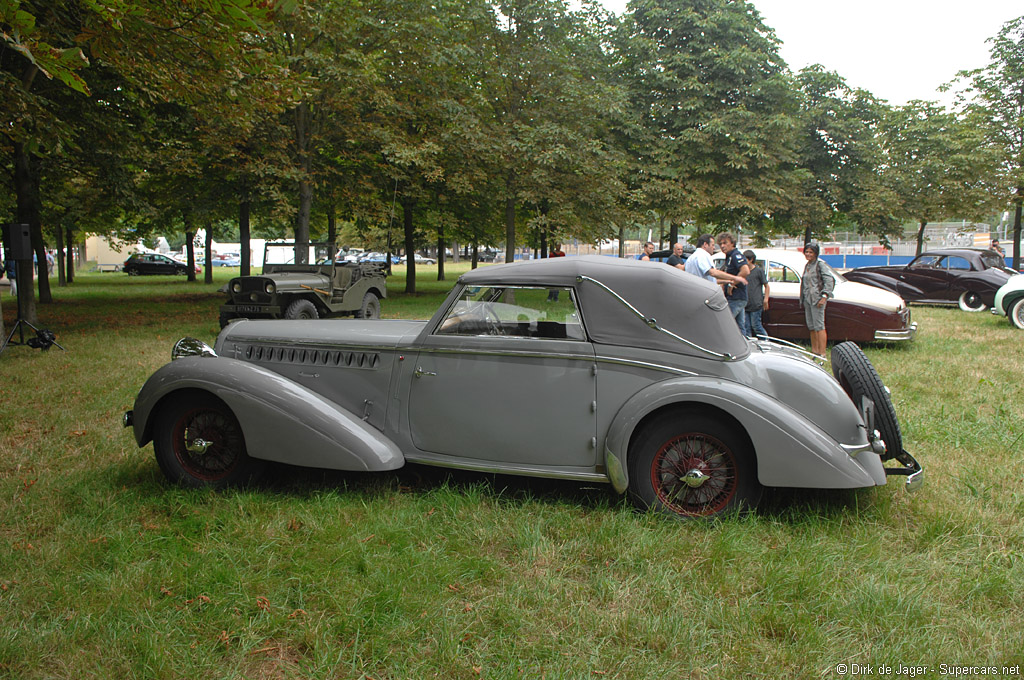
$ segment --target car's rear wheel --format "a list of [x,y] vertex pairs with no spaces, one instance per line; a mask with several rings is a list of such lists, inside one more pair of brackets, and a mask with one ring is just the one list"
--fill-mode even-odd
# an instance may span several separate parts
[[170,481],[192,487],[227,487],[254,481],[261,475],[266,465],[265,461],[252,458],[247,454],[243,432],[237,418],[223,401],[206,392],[185,392],[171,397],[159,407],[154,423],[154,448],[158,465]]
[[888,391],[871,362],[854,342],[843,342],[834,346],[831,355],[832,370],[836,379],[858,408],[864,395],[874,402],[874,424],[886,446],[886,451],[882,458],[887,460],[902,453],[902,438],[899,423]]
[[139,273],[138,269],[132,268],[125,268],[124,271],[130,276],[137,276]]
[[378,297],[372,292],[367,292],[364,296],[360,309],[357,313],[357,318],[370,319],[379,319],[381,306]]
[[958,298],[958,303],[961,310],[968,312],[978,312],[983,311],[986,307],[979,294],[971,291],[966,291]]
[[1024,330],[1024,297],[1021,297],[1011,303],[1007,315],[1016,328]]
[[630,446],[629,459],[629,493],[634,503],[641,509],[652,509],[681,518],[712,517],[732,511],[751,509],[759,502],[763,490],[757,479],[756,460],[749,443],[743,433],[712,415],[701,412],[682,413],[673,412],[662,415],[646,426]]
[[319,316],[316,307],[311,301],[301,298],[293,301],[287,306],[284,316],[288,319],[317,319]]

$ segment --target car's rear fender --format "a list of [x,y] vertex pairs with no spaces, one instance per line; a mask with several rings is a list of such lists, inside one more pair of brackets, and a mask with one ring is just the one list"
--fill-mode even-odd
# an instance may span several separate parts
[[199,390],[215,395],[230,407],[242,427],[248,454],[252,457],[303,466],[356,471],[379,471],[396,469],[404,465],[405,459],[396,444],[357,416],[309,389],[265,368],[243,361],[222,357],[182,357],[166,365],[153,374],[140,391],[133,410],[134,435],[140,447],[153,439],[153,422],[163,400],[172,394],[187,390]]
[[[886,484],[886,477],[879,455],[863,450],[854,457],[842,445],[854,450],[869,447],[865,430],[862,440],[839,443],[804,416],[780,401],[736,382],[706,377],[682,377],[656,383],[639,392],[623,405],[615,417],[605,439],[605,462],[609,477],[618,491],[623,492],[629,484],[627,458],[631,441],[648,420],[668,410],[694,410],[716,411],[742,429],[753,446],[757,462],[759,482],[765,486],[815,488],[858,488]],[[836,404],[836,418],[860,418],[856,408],[847,400],[846,404]]]

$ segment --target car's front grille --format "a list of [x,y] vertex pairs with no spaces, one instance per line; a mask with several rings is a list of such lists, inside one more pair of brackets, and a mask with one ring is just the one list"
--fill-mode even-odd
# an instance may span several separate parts
[[285,347],[266,344],[251,344],[243,347],[241,354],[243,358],[250,361],[260,362],[298,364],[313,366],[338,367],[360,369],[377,369],[380,365],[379,353],[372,352],[306,348]]

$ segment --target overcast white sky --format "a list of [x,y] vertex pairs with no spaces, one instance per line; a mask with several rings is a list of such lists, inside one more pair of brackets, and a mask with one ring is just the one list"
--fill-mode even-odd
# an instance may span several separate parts
[[[987,38],[995,36],[1004,23],[1024,14],[1024,3],[1020,0],[970,0],[966,2],[950,0],[752,0],[766,25],[774,29],[782,43],[780,54],[794,72],[810,64],[819,63],[842,76],[851,86],[864,88],[893,105],[901,105],[913,99],[933,100],[948,104],[952,97],[936,92],[938,86],[953,79],[958,71],[980,67],[989,62]],[[606,6],[618,14],[625,10],[627,0],[603,0]]]

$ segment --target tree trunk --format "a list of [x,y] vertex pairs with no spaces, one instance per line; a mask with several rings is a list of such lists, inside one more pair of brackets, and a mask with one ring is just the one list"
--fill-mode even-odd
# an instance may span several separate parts
[[923,251],[923,244],[925,228],[928,222],[924,219],[921,219],[919,223],[919,228],[917,232],[916,241],[916,256],[920,256]]
[[1014,237],[1013,241],[1014,245],[1014,253],[1012,263],[1012,268],[1019,271],[1021,263],[1020,251],[1021,245],[1022,217],[1022,205],[1024,205],[1024,186],[1017,186],[1015,194],[1016,196],[1014,201],[1016,205],[1014,216]]
[[[460,260],[459,245],[458,241],[454,240],[451,245],[453,261],[453,264],[458,264]],[[439,256],[440,259],[440,253]]]
[[474,270],[478,267],[478,244],[474,241],[471,245],[471,269]]
[[250,211],[251,205],[250,201],[246,199],[241,202],[239,208],[240,260],[240,276],[246,276],[250,275],[251,269],[251,246]]
[[333,258],[338,250],[337,241],[337,228],[336,209],[333,198],[326,207],[326,213],[328,228],[327,241],[332,244],[332,251],[329,255]]
[[[40,222],[38,196],[38,177],[33,180],[33,164],[30,156],[23,143],[15,142],[14,147],[15,156],[14,179],[17,205],[16,210],[18,223],[29,225],[33,252],[36,251],[37,231]],[[21,318],[34,325],[39,325],[33,283],[32,265],[29,260],[18,261],[16,277],[20,304]],[[45,256],[42,263],[45,267]]]
[[[505,228],[506,252],[505,261],[509,263],[513,262],[515,258],[515,199],[510,194],[505,203]],[[511,181],[508,181],[508,188],[511,193]]]
[[56,227],[56,233],[55,237],[56,243],[56,250],[55,261],[57,266],[58,280],[58,287],[65,287],[67,283],[65,275],[64,256],[63,258],[64,248],[63,228],[58,224]]
[[209,284],[213,283],[212,251],[213,229],[212,220],[208,220],[206,226],[206,235],[204,247],[204,258],[205,262],[204,273],[204,283]]
[[804,249],[812,240],[812,230],[810,225],[805,227],[804,242]]
[[413,222],[413,203],[411,199],[404,197],[402,201],[403,213],[403,223],[406,263],[406,283],[405,292],[408,294],[415,294],[416,290],[416,278],[415,274],[416,268],[414,256],[414,248],[415,244]]
[[674,246],[679,240],[679,228],[680,226],[678,222],[672,221],[670,225],[669,243],[668,246],[671,250]]
[[75,269],[74,262],[75,262],[73,242],[73,228],[68,226],[66,230],[66,270],[67,280],[69,284],[74,281]]
[[619,227],[618,236],[619,245],[618,250],[618,258],[625,258],[625,247],[624,243],[625,237],[625,229],[624,225]]
[[311,170],[311,161],[309,151],[309,108],[307,103],[301,103],[295,110],[295,125],[297,158],[301,173],[299,181],[299,208],[295,223],[295,264],[304,264],[308,262],[309,244],[309,227],[312,199]]
[[445,252],[444,230],[443,226],[439,226],[438,230],[437,247],[437,264],[438,268],[437,281],[445,281]]
[[[185,242],[187,257],[187,280],[193,282],[196,280],[195,275],[195,263],[194,240],[195,233],[191,217],[188,213],[183,216],[183,221],[185,225]],[[205,265],[209,267],[209,261]]]

